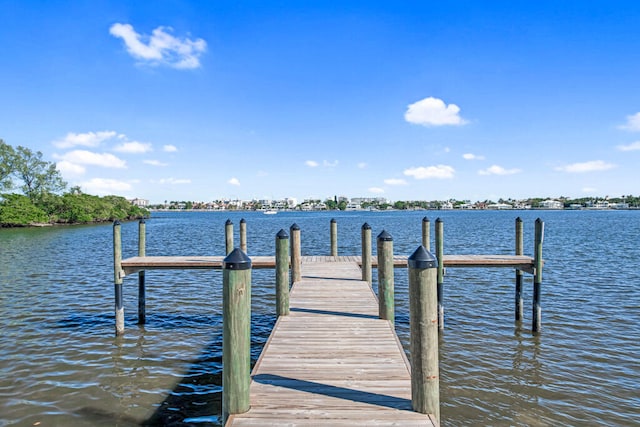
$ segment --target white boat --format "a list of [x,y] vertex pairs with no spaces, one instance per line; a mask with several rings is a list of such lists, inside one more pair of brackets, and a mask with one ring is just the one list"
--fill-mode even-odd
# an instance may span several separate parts
[[262,214],[269,215],[277,214],[277,210],[272,209],[269,209],[262,212],[264,213]]

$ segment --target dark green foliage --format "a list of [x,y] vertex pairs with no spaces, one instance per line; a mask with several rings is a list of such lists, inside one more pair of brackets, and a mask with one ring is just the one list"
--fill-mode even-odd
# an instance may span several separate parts
[[25,226],[29,225],[47,223],[49,219],[48,215],[41,209],[33,204],[29,198],[23,195],[13,194],[4,194],[0,203],[0,225],[5,226]]

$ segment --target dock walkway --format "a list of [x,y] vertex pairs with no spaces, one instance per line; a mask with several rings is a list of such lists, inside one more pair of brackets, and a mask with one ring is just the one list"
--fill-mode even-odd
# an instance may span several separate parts
[[356,258],[349,260],[342,257],[304,257],[302,264],[302,279],[294,284],[290,293],[290,316],[280,316],[253,370],[250,388],[250,410],[243,414],[230,415],[226,426],[244,427],[283,426],[437,426],[434,416],[412,412],[410,366],[390,321],[378,319],[378,301],[369,284],[361,279],[361,271]]

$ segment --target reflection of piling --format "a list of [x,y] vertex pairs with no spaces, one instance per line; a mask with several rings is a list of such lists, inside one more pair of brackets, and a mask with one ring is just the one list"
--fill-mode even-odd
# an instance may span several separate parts
[[338,256],[338,246],[337,239],[338,241],[337,226],[337,222],[335,219],[331,219],[330,224],[330,236],[331,250],[330,255],[333,256]]
[[250,406],[249,394],[250,380],[250,348],[251,290],[251,261],[247,255],[239,249],[235,249],[223,260],[223,388],[222,398],[223,426],[229,415],[247,412]]
[[437,218],[435,224],[435,235],[436,257],[438,261],[437,266],[437,294],[438,316],[438,326],[442,331],[444,328],[444,314],[443,295],[444,265],[443,259],[444,257],[444,240],[443,221],[439,218]]
[[[138,324],[146,324],[146,300],[145,277],[145,270],[138,271]],[[138,257],[142,257],[146,256],[146,224],[144,219],[139,220]]]
[[283,228],[277,234],[275,240],[276,247],[275,254],[276,282],[276,312],[277,316],[289,315],[289,237]]
[[114,280],[115,302],[115,319],[116,335],[120,335],[124,333],[124,317],[123,294],[123,282],[122,259],[121,229],[121,225],[118,220],[113,223],[113,237],[114,259]]
[[394,274],[393,251],[393,240],[391,235],[384,230],[377,237],[378,276],[378,291],[379,313],[379,318],[389,320],[393,325],[394,321]]
[[290,228],[290,241],[291,249],[290,253],[291,259],[291,280],[293,283],[297,282],[301,280],[301,235],[300,228],[295,222]]
[[542,252],[542,246],[544,238],[544,223],[539,217],[535,222],[534,253],[534,272],[533,295],[533,309],[532,332],[537,334],[541,329],[541,304],[540,300],[541,296],[542,272],[543,265]]
[[438,260],[421,245],[408,259],[409,278],[410,332],[411,378],[412,406],[416,412],[434,414],[436,420],[440,420],[439,401],[438,332],[437,279],[437,272]]
[[[516,268],[515,275],[515,318],[516,322],[521,322],[523,318],[523,296],[522,294],[523,278],[524,273],[520,270]],[[515,221],[515,255],[523,255],[524,251],[523,238],[523,220],[518,216]]]
[[225,254],[228,255],[233,251],[234,247],[233,224],[233,223],[229,218],[225,223]]
[[365,222],[362,227],[361,232],[361,242],[362,252],[361,261],[362,281],[367,281],[370,285],[372,282],[372,257],[371,234],[371,228],[369,224]]
[[247,246],[246,221],[243,217],[240,221],[239,229],[240,241],[240,248],[243,252],[247,253]]

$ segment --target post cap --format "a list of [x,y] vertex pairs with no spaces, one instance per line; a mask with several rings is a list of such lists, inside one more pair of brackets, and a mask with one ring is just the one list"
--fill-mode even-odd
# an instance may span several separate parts
[[296,224],[298,223],[295,223],[291,225],[290,230],[300,230],[300,227]]
[[408,268],[419,269],[437,268],[438,262],[436,258],[433,254],[426,250],[424,246],[420,245],[408,259]]
[[226,226],[231,225],[234,223],[229,219],[227,219],[225,223]]
[[116,226],[120,226],[120,221],[116,220],[113,222],[113,226],[115,227]]
[[385,230],[383,230],[377,237],[378,240],[385,241],[392,241],[393,239],[391,235]]
[[243,217],[240,221],[241,225],[242,224],[246,223],[246,221]]
[[523,220],[518,216],[515,221],[518,222],[523,222]]
[[280,231],[276,234],[277,239],[288,239],[289,237],[289,236],[284,229],[280,229]]
[[335,218],[332,218],[330,222],[332,223],[336,223],[337,222]]
[[423,217],[422,221],[425,222],[430,222],[429,218],[425,216],[426,217]]
[[442,223],[443,221],[442,219],[438,217],[436,220],[436,223]]
[[235,248],[223,261],[223,269],[228,270],[244,270],[251,269],[251,260],[240,248]]
[[371,226],[366,222],[365,222],[362,227],[363,230],[371,230]]
[[139,220],[139,224],[144,224],[146,223],[144,218],[143,218]]

